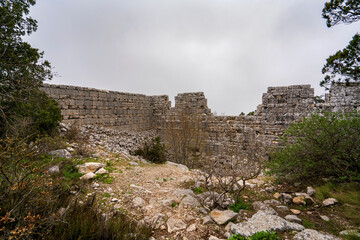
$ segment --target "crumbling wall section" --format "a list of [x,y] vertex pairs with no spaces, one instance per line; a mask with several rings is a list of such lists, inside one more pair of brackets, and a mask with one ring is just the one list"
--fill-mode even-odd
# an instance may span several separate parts
[[224,153],[227,149],[235,147],[245,149],[251,146],[259,146],[258,142],[265,148],[276,145],[279,138],[290,124],[314,112],[322,110],[347,112],[360,109],[360,84],[356,83],[348,84],[333,84],[329,92],[326,96],[325,103],[314,103],[314,89],[309,85],[299,85],[279,87],[269,87],[267,93],[263,93],[262,102],[257,108],[253,116],[214,116],[208,106],[204,93],[200,92],[178,94],[175,98],[175,106],[172,108],[168,96],[148,96],[140,94],[133,94],[79,87],[58,85],[45,85],[43,90],[60,103],[65,123],[89,124],[124,130],[138,131],[156,129],[160,135],[164,135],[167,127],[179,125],[169,124],[181,120],[181,115],[197,116],[193,119],[201,120],[201,126],[208,134],[207,142],[214,154]]
[[167,108],[168,100],[168,96],[148,96],[140,94],[134,94],[80,87],[72,86],[44,84],[43,90],[52,98],[58,101],[61,108],[64,123],[84,125],[95,125],[122,130],[140,131],[153,129],[158,119],[157,120],[154,116]]

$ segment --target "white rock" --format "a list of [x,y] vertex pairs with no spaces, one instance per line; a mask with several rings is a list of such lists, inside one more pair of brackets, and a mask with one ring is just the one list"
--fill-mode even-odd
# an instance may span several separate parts
[[301,223],[300,224],[302,223],[302,220],[298,217],[295,215],[288,215],[284,217],[286,218],[285,219],[291,222]]
[[293,240],[339,240],[341,239],[330,234],[324,234],[319,232],[315,230],[310,229],[306,229],[296,234],[293,238]]
[[195,197],[195,195],[192,190],[188,189],[175,189],[171,194],[172,197],[174,197],[174,200],[178,202],[181,201],[184,196],[190,196]]
[[328,206],[336,204],[338,201],[336,199],[332,198],[328,198],[326,199],[322,202],[323,204],[323,206]]
[[176,166],[182,170],[187,171],[189,171],[189,168],[187,166],[180,164],[168,161],[165,163],[172,166]]
[[307,188],[307,193],[309,196],[313,196],[315,194],[316,190],[310,186],[308,187]]
[[204,225],[209,224],[214,222],[210,216],[206,216],[202,218],[202,222],[203,220],[202,224]]
[[47,169],[49,170],[47,170],[49,174],[59,174],[60,173],[60,169],[58,165],[55,165],[49,168]]
[[58,150],[57,150],[49,152],[50,155],[54,157],[64,158],[68,159],[71,158],[71,154],[68,150],[64,149],[60,149]]
[[179,205],[179,208],[192,208],[199,207],[200,205],[199,201],[195,198],[191,196],[185,196],[187,197],[183,198]]
[[322,220],[327,222],[330,221],[329,217],[322,215],[320,215],[320,217]]
[[243,236],[248,237],[259,231],[289,231],[293,230],[298,231],[304,230],[303,226],[299,224],[290,222],[276,215],[269,214],[262,210],[260,210],[255,214],[246,222],[235,224],[230,227],[230,231],[235,234],[239,234]]
[[79,180],[89,180],[94,178],[95,176],[95,174],[91,172],[87,173],[79,178],[81,179]]
[[186,228],[187,226],[181,219],[169,218],[167,222],[167,224],[168,232],[171,233],[175,231],[181,230]]
[[196,223],[192,224],[185,230],[188,232],[195,231],[196,229],[196,224],[194,224]]
[[129,164],[132,166],[139,166],[139,164],[135,162],[130,162]]
[[93,173],[95,172],[100,168],[105,166],[105,165],[100,163],[94,162],[90,162],[80,165],[75,166],[78,167],[78,172],[81,173],[91,173],[89,172]]
[[238,216],[238,213],[236,213],[230,210],[226,210],[222,211],[218,210],[214,209],[216,210],[211,211],[210,216],[218,225],[222,225],[225,224],[234,219]]
[[350,235],[354,235],[360,237],[360,232],[359,232],[356,230],[343,230],[345,231],[341,231],[339,234],[342,236]]
[[98,169],[95,173],[96,174],[105,174],[109,172],[105,169],[103,168]]
[[145,205],[145,201],[141,198],[139,197],[137,197],[133,199],[132,202],[133,206],[136,207],[143,207]]
[[110,202],[116,202],[120,201],[116,198],[114,198],[110,200],[112,201]]

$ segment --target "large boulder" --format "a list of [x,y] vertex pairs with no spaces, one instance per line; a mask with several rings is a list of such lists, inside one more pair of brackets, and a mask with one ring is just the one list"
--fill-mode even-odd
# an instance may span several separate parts
[[230,227],[231,233],[235,234],[239,234],[242,236],[248,237],[260,231],[282,231],[280,232],[289,231],[300,231],[305,230],[303,226],[299,224],[290,222],[276,215],[271,214],[267,211],[260,210],[255,214],[246,222],[235,224]]

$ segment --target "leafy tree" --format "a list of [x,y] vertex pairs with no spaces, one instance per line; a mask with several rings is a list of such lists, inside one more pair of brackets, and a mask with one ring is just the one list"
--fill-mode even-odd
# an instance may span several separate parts
[[[321,73],[326,74],[323,81],[320,82],[320,86],[326,87],[328,85],[335,82],[343,82],[348,83],[351,81],[360,81],[360,34],[355,34],[355,35],[347,47],[331,56],[327,59],[327,62],[323,68]],[[326,3],[322,13],[323,18],[327,19],[327,25],[329,28],[341,23],[350,24],[359,20],[360,20],[360,0],[332,0]]]
[[[50,101],[45,94],[39,90],[43,82],[52,78],[51,66],[49,62],[43,59],[43,53],[29,44],[23,41],[22,37],[28,35],[37,30],[37,21],[27,16],[29,13],[29,8],[35,4],[36,0],[0,0],[0,137],[2,137],[10,132],[11,127],[16,128],[14,125],[20,121],[24,122],[26,117],[27,127],[36,127],[42,119],[40,119],[41,112],[47,112],[48,117],[52,118],[49,125],[42,123],[43,129],[47,129],[47,134],[60,120],[59,113],[59,109],[56,110],[56,103]],[[37,103],[31,106],[31,111],[27,111],[24,115],[23,110],[31,103]],[[52,109],[49,113],[48,109]]]
[[269,173],[275,175],[280,179],[284,179],[292,181],[315,182],[319,182],[323,178],[329,178],[337,182],[348,181],[360,181],[360,113],[355,112],[345,114],[337,113],[325,112],[322,114],[313,114],[310,118],[305,118],[301,121],[293,124],[288,128],[281,139],[281,144],[271,156],[271,160],[266,165],[270,169]]
[[330,27],[334,26],[340,23],[342,23],[349,24],[354,22],[360,20],[360,2],[357,0],[332,0],[329,2],[325,3],[325,6],[322,12],[322,16],[327,20],[327,26]]

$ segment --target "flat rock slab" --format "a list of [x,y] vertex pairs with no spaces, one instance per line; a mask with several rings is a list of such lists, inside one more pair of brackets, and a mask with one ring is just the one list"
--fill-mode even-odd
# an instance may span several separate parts
[[200,205],[199,201],[195,198],[191,196],[185,196],[187,197],[183,198],[179,205],[179,208],[191,208],[200,207]]
[[326,199],[322,202],[323,204],[323,206],[328,206],[336,204],[338,201],[336,199],[332,198],[328,198]]
[[136,207],[143,207],[145,204],[145,200],[141,199],[143,198],[137,197],[133,199],[132,202],[133,206]]
[[339,238],[330,234],[324,234],[319,232],[315,230],[310,229],[306,229],[301,232],[297,233],[293,238],[293,240],[339,240],[342,238]]
[[195,195],[192,190],[188,189],[176,189],[172,192],[171,196],[172,196],[174,200],[178,202],[182,200],[183,197],[190,196],[195,197]]
[[185,229],[187,226],[181,219],[169,218],[167,222],[168,232],[170,233],[176,231]]
[[214,210],[210,213],[210,217],[219,225],[221,225],[225,224],[234,219],[238,216],[238,213],[236,213],[230,210],[221,211],[219,210]]
[[290,222],[276,215],[272,215],[265,211],[261,210],[255,214],[246,222],[235,224],[230,227],[231,233],[235,234],[239,234],[242,236],[248,237],[260,231],[282,231],[280,232],[296,230],[297,231],[301,231],[305,229],[302,225],[295,223]]
[[301,223],[300,224],[302,223],[302,220],[298,217],[295,215],[288,215],[284,217],[286,218],[285,219],[291,222]]
[[80,173],[84,173],[84,174],[92,172],[91,173],[97,172],[96,171],[99,169],[105,166],[105,165],[100,163],[94,162],[88,162],[86,163],[85,163],[81,165],[77,165],[76,167],[78,167],[78,172]]
[[88,172],[90,173],[87,173],[79,178],[81,179],[79,180],[89,180],[94,178],[95,176],[96,175],[92,172]]

